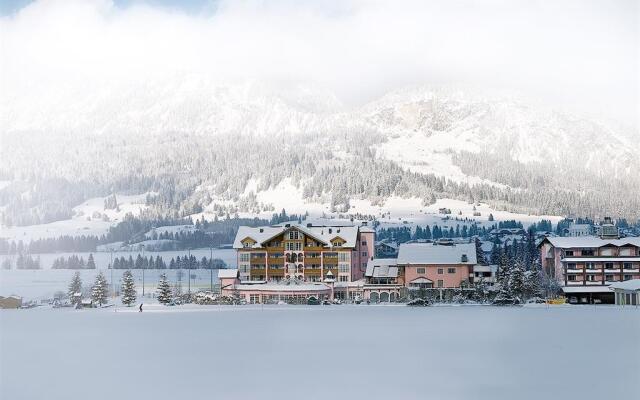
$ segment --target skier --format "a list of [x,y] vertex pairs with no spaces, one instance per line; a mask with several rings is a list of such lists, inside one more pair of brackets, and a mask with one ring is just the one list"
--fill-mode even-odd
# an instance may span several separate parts
[[141,303],[139,307],[139,312],[142,312],[143,310],[142,311],[143,303]]

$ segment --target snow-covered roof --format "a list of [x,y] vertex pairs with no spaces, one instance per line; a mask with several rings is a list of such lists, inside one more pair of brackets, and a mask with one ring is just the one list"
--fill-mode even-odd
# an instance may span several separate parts
[[633,279],[629,280],[620,282],[611,283],[610,288],[630,291],[640,291],[640,279]]
[[398,275],[397,259],[375,259],[368,261],[365,276],[369,277],[380,278],[396,278]]
[[473,272],[489,272],[496,273],[498,268],[498,266],[496,265],[475,265],[473,268]]
[[296,229],[300,231],[304,234],[312,237],[322,243],[325,247],[329,247],[332,240],[338,237],[345,241],[344,247],[352,248],[356,246],[357,242],[357,238],[359,230],[368,229],[372,229],[365,226],[307,226],[299,224],[285,224],[272,226],[256,227],[240,226],[237,233],[234,241],[233,248],[238,249],[243,248],[242,240],[250,238],[257,243],[252,248],[262,248],[264,243],[277,236],[291,229]]
[[493,242],[489,241],[483,241],[480,246],[483,252],[491,252],[493,249],[495,245]]
[[218,278],[236,278],[238,275],[238,269],[219,269],[218,272]]
[[476,249],[474,243],[457,244],[449,245],[441,245],[429,243],[405,243],[400,245],[397,261],[398,264],[467,264],[472,265],[477,264]]
[[605,293],[610,292],[610,287],[607,285],[597,285],[587,286],[578,285],[574,286],[565,286],[561,288],[563,292],[568,294],[575,293]]
[[630,237],[618,239],[604,239],[594,236],[579,236],[577,237],[548,237],[544,239],[542,243],[547,241],[557,248],[595,248],[610,245],[620,247],[628,245],[640,246],[640,238],[636,237]]

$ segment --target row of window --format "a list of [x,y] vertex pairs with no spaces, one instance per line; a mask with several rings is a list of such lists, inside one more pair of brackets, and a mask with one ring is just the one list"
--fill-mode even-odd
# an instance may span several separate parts
[[[580,251],[570,250],[564,250],[563,253],[565,257],[571,257],[579,255],[584,257],[589,256],[594,256],[598,255],[596,249],[581,249]],[[637,254],[637,250],[634,248],[620,248],[617,252],[619,256],[634,256]],[[614,248],[602,248],[598,251],[600,256],[614,256],[616,252]]]
[[[417,268],[417,273],[420,274],[425,274],[426,272],[426,268],[424,267],[421,267]],[[456,272],[456,268],[454,267],[451,267],[447,268],[447,273],[451,274],[455,274]],[[444,268],[438,268],[437,271],[438,274],[444,274]]]
[[[597,270],[602,269],[603,264],[605,269],[619,269],[621,264],[623,269],[633,269],[638,268],[638,265],[630,262],[624,262],[620,264],[616,264],[612,262],[606,262],[602,264],[597,264],[593,262],[587,262],[584,264],[586,269],[593,270]],[[567,263],[567,269],[583,269],[575,263]]]
[[[587,275],[586,277],[586,281],[601,281],[601,277],[599,277],[595,275]],[[580,281],[583,279],[579,279],[578,280],[577,275],[567,275],[567,280],[570,281]],[[608,281],[614,281],[616,276],[617,275],[611,275],[607,274],[606,276],[605,274],[605,280]],[[630,280],[632,279],[632,275],[623,275],[623,280],[625,281]]]

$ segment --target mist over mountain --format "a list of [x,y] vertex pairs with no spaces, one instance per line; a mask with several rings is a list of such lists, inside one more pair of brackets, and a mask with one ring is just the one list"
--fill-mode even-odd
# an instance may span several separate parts
[[[506,97],[481,95],[476,92],[447,88],[414,87],[395,91],[360,107],[347,109],[331,93],[302,85],[291,85],[285,90],[254,82],[223,86],[201,77],[188,76],[178,79],[108,86],[87,96],[71,92],[57,101],[47,98],[36,104],[5,101],[3,118],[0,204],[4,224],[33,224],[68,218],[73,207],[88,198],[118,193],[158,193],[148,200],[151,209],[161,214],[186,215],[214,208],[221,213],[241,211],[260,212],[274,206],[256,202],[254,192],[274,187],[287,178],[303,191],[305,199],[329,203],[344,211],[350,199],[367,199],[379,204],[390,196],[419,197],[427,204],[444,197],[487,202],[497,208],[535,214],[639,217],[640,201],[635,194],[640,187],[638,145],[628,134],[600,123]],[[257,187],[249,190],[248,183],[257,181]]]

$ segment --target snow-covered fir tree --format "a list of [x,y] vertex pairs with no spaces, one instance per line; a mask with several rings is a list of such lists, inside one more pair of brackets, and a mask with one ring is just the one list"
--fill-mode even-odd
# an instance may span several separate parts
[[102,306],[108,302],[108,284],[106,279],[103,273],[99,272],[93,285],[92,290],[91,296],[93,303]]
[[171,287],[167,279],[166,274],[161,274],[157,290],[157,296],[158,302],[165,305],[171,303],[172,299],[172,292]]
[[136,295],[137,297],[134,279],[131,271],[128,270],[123,273],[122,280],[122,303],[130,307],[136,300]]
[[82,298],[82,283],[80,273],[76,272],[73,277],[68,289],[68,296],[71,303],[72,304],[76,305],[81,302]]

